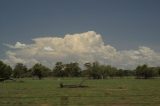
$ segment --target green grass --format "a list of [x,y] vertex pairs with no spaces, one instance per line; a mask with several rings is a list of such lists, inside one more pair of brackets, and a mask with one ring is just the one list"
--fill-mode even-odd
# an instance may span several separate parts
[[[59,88],[59,85],[58,78],[47,78],[42,80],[25,79],[21,79],[25,82],[18,81],[16,82],[8,81],[1,83],[0,84],[0,106],[160,106],[160,79],[151,79],[147,80],[130,78],[112,79],[100,80],[87,80],[84,84],[90,87],[86,88]],[[81,78],[65,78],[60,80],[66,84],[78,84],[81,80]]]

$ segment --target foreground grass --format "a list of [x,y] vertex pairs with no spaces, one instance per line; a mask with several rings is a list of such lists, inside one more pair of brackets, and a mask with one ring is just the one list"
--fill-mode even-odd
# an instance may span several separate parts
[[[141,80],[130,78],[115,79],[99,80],[87,80],[84,84],[90,87],[86,88],[59,88],[59,85],[58,78],[48,78],[46,79],[41,80],[25,79],[21,79],[24,81],[11,82],[13,81],[8,81],[1,83],[0,84],[0,106],[160,106],[160,79]],[[60,79],[66,84],[76,84],[80,82],[82,78],[66,78],[64,79]]]

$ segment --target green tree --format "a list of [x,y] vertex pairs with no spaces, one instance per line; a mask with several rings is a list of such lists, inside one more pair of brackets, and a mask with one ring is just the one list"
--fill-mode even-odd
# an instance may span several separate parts
[[82,73],[82,76],[89,77],[90,78],[91,77],[92,65],[92,64],[88,62],[89,63],[85,63],[84,66],[85,68]]
[[160,76],[160,67],[151,67],[154,68],[156,76],[156,77]]
[[68,64],[65,64],[64,67],[64,71],[66,74],[65,75],[69,77],[76,77],[80,76],[81,72],[81,68],[80,68],[78,63],[74,62],[76,63],[72,63],[72,62]]
[[57,62],[55,65],[54,69],[53,70],[53,75],[57,77],[62,77],[66,76],[66,74],[64,70],[64,66],[62,62]]
[[157,67],[158,73],[159,77],[160,75],[160,67]]
[[117,76],[117,68],[115,67],[110,66],[112,65],[107,65],[106,68],[106,72],[107,72],[109,77],[112,78],[116,76]]
[[0,62],[0,78],[9,79],[11,76],[12,72],[12,68],[8,65],[7,65],[1,61]]
[[147,79],[155,77],[157,74],[156,70],[154,69],[156,68],[150,67],[149,67],[145,64],[141,66],[137,66],[136,70],[135,68],[136,78],[140,78]]
[[95,61],[97,62],[90,63],[86,63],[84,64],[85,68],[85,70],[83,70],[82,74],[83,72],[83,76],[86,76],[90,78],[97,79],[104,79],[107,75],[106,69],[105,65],[100,65],[99,62]]
[[108,72],[107,67],[106,65],[100,65],[100,70],[99,68],[101,79],[105,79],[108,78],[109,74],[109,70]]
[[38,63],[34,65],[31,70],[32,70],[32,75],[35,76],[36,76],[40,79],[42,79],[44,77],[48,76],[50,74],[51,70],[50,69],[46,67],[41,64]]
[[117,70],[116,76],[121,77],[125,76],[124,71],[123,69],[118,69],[120,70]]
[[92,65],[91,75],[93,79],[101,79],[101,77],[102,73],[100,72],[102,72],[100,66],[99,62],[95,61],[97,62],[93,62]]
[[22,78],[26,76],[28,72],[27,67],[21,63],[17,63],[13,71],[13,77],[18,78]]

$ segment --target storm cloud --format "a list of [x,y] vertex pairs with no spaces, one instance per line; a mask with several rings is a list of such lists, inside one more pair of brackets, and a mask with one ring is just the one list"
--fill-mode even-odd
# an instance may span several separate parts
[[63,37],[64,38],[58,37],[46,37],[34,38],[32,44],[25,44],[21,42],[16,42],[15,45],[5,44],[9,49],[6,53],[6,57],[3,61],[13,66],[15,64],[20,62],[25,64],[30,67],[31,66],[36,63],[41,63],[49,67],[53,67],[53,66],[57,61],[61,61],[65,63],[72,62],[80,62],[78,63],[83,64],[86,62],[91,62],[98,61],[103,64],[108,64],[121,68],[135,68],[137,65],[142,64],[147,64],[152,66],[156,66],[160,65],[159,60],[160,62],[160,53],[155,51],[148,47],[140,45],[136,50],[131,49],[129,50],[123,50],[119,51],[114,47],[108,44],[105,44],[101,35],[93,31],[88,31],[88,32],[72,34],[68,34]]

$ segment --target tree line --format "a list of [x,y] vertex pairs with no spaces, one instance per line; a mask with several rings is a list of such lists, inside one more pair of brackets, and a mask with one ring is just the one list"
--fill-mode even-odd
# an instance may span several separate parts
[[160,76],[160,67],[150,67],[147,65],[146,64],[137,66],[136,69],[132,70],[119,69],[110,65],[103,65],[98,62],[89,63],[85,63],[83,68],[81,68],[77,62],[65,64],[62,62],[58,62],[56,63],[54,68],[52,69],[49,68],[39,63],[35,64],[30,68],[26,68],[28,67],[22,63],[17,63],[13,69],[11,66],[10,66],[1,61],[0,62],[0,79],[20,78],[29,77],[36,77],[39,79],[41,79],[45,77],[87,77],[91,79],[104,79],[118,77],[131,76],[135,76],[135,78],[142,79],[147,79]]

